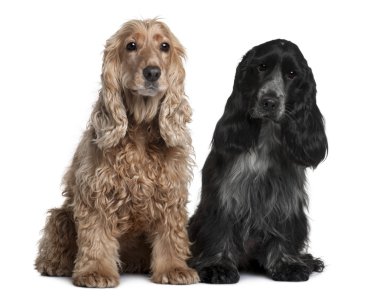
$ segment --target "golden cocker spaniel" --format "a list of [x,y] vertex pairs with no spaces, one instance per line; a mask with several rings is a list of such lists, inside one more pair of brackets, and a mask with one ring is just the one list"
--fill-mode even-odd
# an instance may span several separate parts
[[186,265],[186,261],[190,254],[187,230],[187,214],[186,207],[189,181],[191,180],[192,154],[191,140],[186,124],[190,121],[191,110],[184,92],[185,71],[181,62],[185,55],[183,47],[165,24],[155,19],[143,21],[135,20],[127,22],[106,42],[101,76],[102,86],[87,128],[74,156],[72,163],[63,179],[65,201],[62,207],[50,210],[35,265],[40,274],[56,276],[72,276],[75,285],[90,287],[113,287],[119,284],[119,272],[151,272],[152,281],[158,283],[189,284],[198,282],[198,274]]

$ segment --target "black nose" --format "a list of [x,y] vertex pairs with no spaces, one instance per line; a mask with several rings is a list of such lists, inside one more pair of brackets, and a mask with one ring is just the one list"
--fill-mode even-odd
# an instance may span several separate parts
[[154,82],[158,80],[161,74],[161,71],[159,67],[155,66],[147,66],[147,67],[143,69],[143,74],[146,80],[150,82]]
[[279,100],[271,97],[263,97],[260,102],[261,109],[267,112],[272,112],[276,111],[279,105]]

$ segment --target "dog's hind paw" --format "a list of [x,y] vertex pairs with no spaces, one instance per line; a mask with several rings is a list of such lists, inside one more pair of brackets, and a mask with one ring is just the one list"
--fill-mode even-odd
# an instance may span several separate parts
[[215,265],[206,266],[199,270],[199,274],[201,281],[201,282],[205,283],[220,284],[231,284],[236,283],[238,282],[240,278],[238,270],[235,267],[226,265],[219,264],[215,264]]
[[55,260],[54,262],[50,260],[51,261],[46,261],[38,259],[35,265],[35,269],[42,275],[47,276],[71,276],[72,274],[72,267],[69,267],[62,263]]
[[315,272],[321,272],[324,270],[325,266],[323,261],[319,258],[315,258],[310,254],[303,254],[301,257],[302,261],[307,265],[308,265],[311,270]]

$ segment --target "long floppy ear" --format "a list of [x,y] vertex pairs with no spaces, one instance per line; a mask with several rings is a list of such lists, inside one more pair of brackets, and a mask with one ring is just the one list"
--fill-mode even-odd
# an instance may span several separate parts
[[183,60],[185,57],[185,50],[173,34],[171,37],[171,57],[170,66],[168,70],[168,89],[165,95],[165,97],[160,107],[159,122],[160,133],[165,142],[168,147],[180,146],[184,147],[191,144],[191,139],[186,124],[191,121],[192,110],[186,98],[184,87],[185,71],[183,65]]
[[261,120],[249,118],[247,112],[248,108],[247,103],[249,100],[245,98],[246,88],[249,89],[253,86],[244,84],[244,79],[248,71],[249,58],[254,55],[254,49],[251,49],[243,58],[237,68],[234,81],[233,91],[226,104],[223,116],[221,117],[216,126],[213,137],[213,149],[222,154],[238,153],[249,150],[257,140],[261,125]]
[[283,126],[283,142],[285,145],[288,156],[295,162],[303,166],[316,168],[320,162],[324,160],[327,155],[328,149],[328,144],[324,126],[324,119],[316,103],[316,86],[310,67],[308,70],[308,82],[304,84],[301,88],[306,88],[306,94],[302,94],[302,90],[300,93],[306,97],[297,99],[303,102],[303,103],[293,108]]
[[99,93],[99,98],[93,110],[90,121],[96,132],[96,139],[93,141],[102,149],[106,149],[117,145],[121,139],[125,136],[127,130],[128,122],[125,108],[123,103],[121,81],[121,60],[119,50],[122,45],[122,41],[117,31],[117,33],[108,40],[104,51],[102,71],[101,79],[102,83],[102,87]]
[[243,103],[243,96],[241,92],[234,90],[227,102],[223,116],[221,117],[216,126],[213,137],[213,148],[221,154],[242,153],[240,152],[248,151],[254,144],[257,141],[261,125],[261,120],[257,119],[249,119],[247,115],[247,110]]

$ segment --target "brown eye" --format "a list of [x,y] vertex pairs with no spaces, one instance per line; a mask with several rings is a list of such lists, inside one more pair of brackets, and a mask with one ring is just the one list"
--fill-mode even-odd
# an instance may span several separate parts
[[263,63],[264,64],[260,64],[258,67],[258,70],[261,72],[263,72],[267,70],[267,65]]
[[131,42],[127,44],[126,49],[129,51],[133,51],[137,50],[137,46],[135,42]]
[[294,71],[290,71],[290,73],[289,71],[287,75],[289,79],[294,79],[297,75],[298,74]]
[[160,45],[160,50],[164,52],[168,52],[170,48],[170,45],[167,43],[165,42]]

